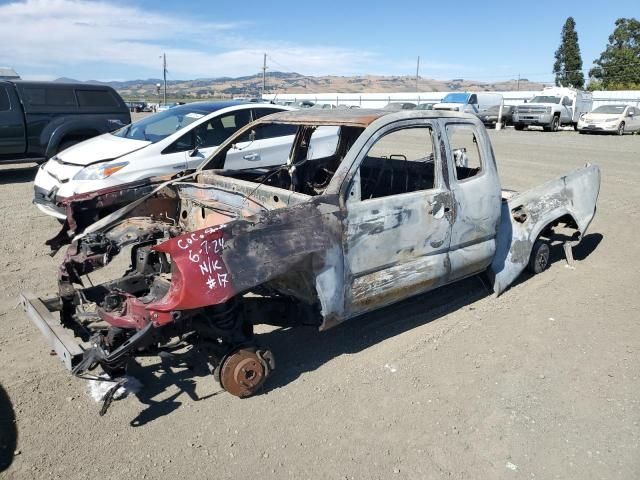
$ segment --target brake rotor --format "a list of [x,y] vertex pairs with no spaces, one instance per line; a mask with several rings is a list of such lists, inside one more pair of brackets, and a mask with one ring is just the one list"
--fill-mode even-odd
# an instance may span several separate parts
[[273,357],[271,351],[255,351],[243,348],[236,351],[226,357],[223,361],[220,370],[220,382],[223,388],[232,395],[242,398],[248,397],[254,394],[263,384],[270,372],[274,368]]

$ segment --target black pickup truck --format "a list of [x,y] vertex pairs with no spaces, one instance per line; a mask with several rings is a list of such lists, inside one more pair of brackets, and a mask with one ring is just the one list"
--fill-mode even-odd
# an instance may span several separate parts
[[121,127],[131,122],[129,109],[115,90],[108,86],[52,82],[0,81],[0,162],[19,161],[32,161],[41,162],[76,143]]

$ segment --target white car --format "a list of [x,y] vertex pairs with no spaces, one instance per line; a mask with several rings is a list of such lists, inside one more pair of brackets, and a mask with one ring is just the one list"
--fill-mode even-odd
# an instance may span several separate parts
[[[59,205],[60,200],[79,194],[88,193],[136,181],[196,168],[222,143],[240,128],[263,116],[295,108],[277,105],[229,101],[225,102],[197,102],[179,106],[147,117],[115,131],[98,136],[73,146],[57,154],[41,166],[37,173],[34,184],[34,201],[40,210],[62,220],[66,218],[65,212]],[[225,168],[234,169],[257,168],[282,164],[288,156],[295,132],[281,129],[272,132],[270,138],[253,138],[237,144],[227,157]]]
[[632,106],[610,104],[612,105],[603,105],[580,117],[577,128],[580,133],[601,132],[614,133],[618,135],[622,135],[627,132],[635,132],[640,131],[640,109]]

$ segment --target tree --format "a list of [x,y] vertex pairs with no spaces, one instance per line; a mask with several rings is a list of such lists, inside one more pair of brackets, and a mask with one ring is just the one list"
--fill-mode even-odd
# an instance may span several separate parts
[[583,88],[584,84],[584,75],[582,71],[582,61],[578,42],[578,38],[573,17],[568,17],[563,27],[561,37],[561,43],[555,53],[555,61],[553,69],[556,85],[569,86],[577,88]]
[[589,72],[589,76],[601,82],[604,89],[633,89],[640,88],[640,22],[634,18],[620,18],[616,20],[614,32],[609,37],[607,46],[598,59],[594,61],[594,66]]

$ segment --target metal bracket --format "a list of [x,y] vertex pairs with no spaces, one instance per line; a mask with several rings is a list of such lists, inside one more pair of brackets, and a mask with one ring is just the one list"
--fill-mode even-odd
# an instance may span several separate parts
[[565,242],[564,244],[563,242],[563,247],[567,264],[567,267],[574,269],[575,267],[575,263],[572,251],[573,246],[573,242]]
[[71,371],[82,359],[84,352],[83,348],[79,345],[74,336],[69,333],[54,316],[52,312],[44,301],[31,293],[25,292],[20,295],[20,302],[28,316],[46,338],[51,346],[67,369]]

